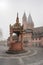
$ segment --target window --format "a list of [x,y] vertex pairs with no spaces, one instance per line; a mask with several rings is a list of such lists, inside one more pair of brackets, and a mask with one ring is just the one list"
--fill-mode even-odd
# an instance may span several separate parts
[[37,41],[37,38],[36,39]]
[[42,37],[39,37],[39,41],[41,38]]
[[33,40],[35,39],[33,38],[32,38]]

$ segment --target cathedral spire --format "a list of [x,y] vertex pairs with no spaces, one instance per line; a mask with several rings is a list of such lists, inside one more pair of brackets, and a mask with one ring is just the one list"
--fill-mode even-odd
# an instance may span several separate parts
[[32,14],[29,14],[28,19],[28,23],[31,23],[32,25],[33,21],[31,15]]
[[27,20],[26,13],[24,12],[22,20],[26,22]]
[[19,22],[18,11],[17,14],[16,23],[20,23]]
[[27,29],[27,17],[25,12],[24,12],[22,20],[23,28],[24,30]]
[[28,19],[29,26],[30,24],[33,28],[34,26],[34,24],[32,19],[31,14],[29,14]]

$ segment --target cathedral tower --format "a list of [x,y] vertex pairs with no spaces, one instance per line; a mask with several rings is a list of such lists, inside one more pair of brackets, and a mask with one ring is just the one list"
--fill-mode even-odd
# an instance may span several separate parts
[[24,30],[27,29],[27,19],[25,11],[22,19],[22,22]]
[[28,28],[29,29],[33,29],[34,28],[34,24],[32,19],[31,14],[29,14],[28,19],[28,26],[27,24]]

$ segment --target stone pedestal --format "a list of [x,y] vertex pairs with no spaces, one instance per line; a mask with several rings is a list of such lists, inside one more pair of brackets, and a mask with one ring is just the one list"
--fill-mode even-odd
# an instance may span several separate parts
[[23,45],[24,44],[20,41],[15,41],[11,40],[13,41],[9,40],[8,43],[9,47],[7,53],[11,54],[15,54],[19,53],[24,52]]
[[12,51],[19,51],[23,50],[23,44],[20,42],[12,42],[11,44],[10,42],[9,50]]

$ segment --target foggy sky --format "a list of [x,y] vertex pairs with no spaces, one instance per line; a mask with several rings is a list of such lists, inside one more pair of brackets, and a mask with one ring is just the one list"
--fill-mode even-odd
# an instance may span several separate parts
[[43,26],[43,0],[0,0],[0,28],[1,28],[3,33],[3,37],[7,39],[7,38],[9,35],[9,24],[12,24],[16,22],[16,17],[18,11],[19,14],[19,18],[20,22],[22,22],[22,18],[24,11],[26,14],[28,18],[30,12],[31,15],[35,26],[36,27]]

